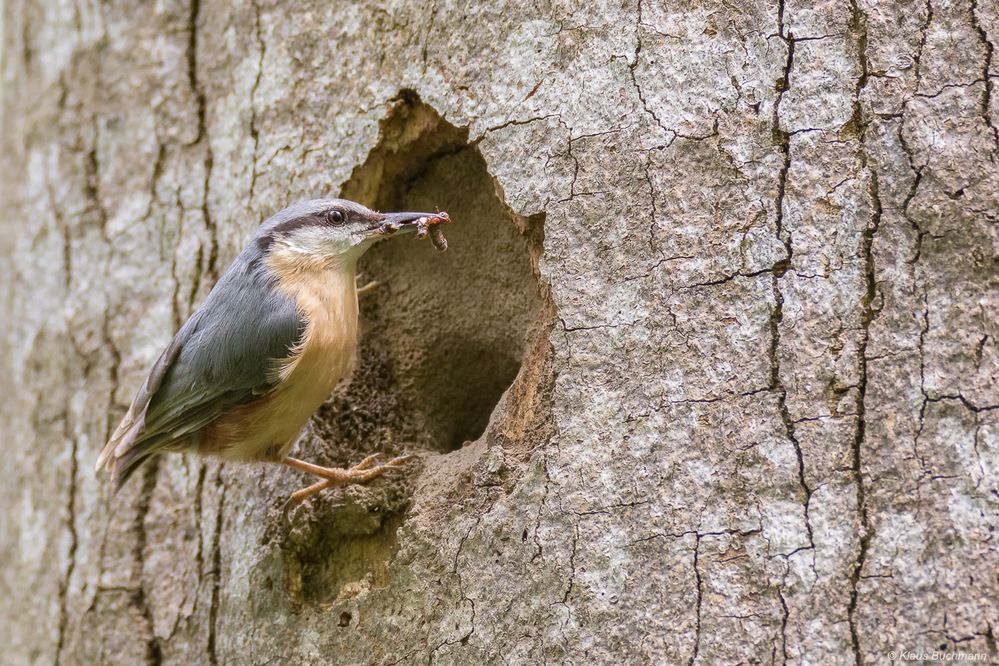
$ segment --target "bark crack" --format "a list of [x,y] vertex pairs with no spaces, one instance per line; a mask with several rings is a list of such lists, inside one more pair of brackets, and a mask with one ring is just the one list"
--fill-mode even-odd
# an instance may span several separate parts
[[569,560],[569,573],[568,582],[561,601],[562,605],[566,605],[573,590],[576,571],[576,567],[575,563],[579,537],[579,518],[575,522]]
[[571,129],[566,126],[566,128],[569,133],[568,142],[567,155],[574,163],[573,176],[570,186],[570,192],[568,197],[556,201],[555,203],[564,203],[578,196],[591,196],[608,193],[608,190],[599,190],[578,192],[575,190],[580,168],[579,159],[573,154],[572,147],[574,142],[582,139],[608,135],[622,132],[621,128],[581,135],[573,137],[571,133]]
[[145,464],[143,471],[143,484],[140,490],[139,501],[136,513],[135,523],[136,539],[133,556],[137,570],[137,584],[132,596],[134,604],[140,613],[148,635],[146,642],[146,652],[147,662],[154,666],[159,666],[162,662],[162,652],[160,644],[155,635],[151,609],[146,596],[143,578],[144,558],[147,541],[147,533],[145,527],[145,519],[148,513],[157,480],[160,459],[154,457]]
[[222,474],[222,466],[220,466],[216,476],[215,482],[219,495],[216,517],[215,532],[212,549],[212,569],[213,581],[209,614],[207,648],[209,663],[215,666],[219,664],[217,639],[218,633],[218,614],[220,599],[222,568],[221,567],[221,538],[223,525],[225,498],[225,486]]
[[693,560],[693,568],[695,575],[696,586],[695,611],[696,624],[695,625],[695,640],[692,654],[688,662],[688,666],[693,666],[699,653],[701,638],[701,618],[703,591],[703,583],[699,566],[699,549],[702,537],[701,533],[695,533],[695,544]]
[[63,421],[64,435],[70,443],[70,468],[67,504],[67,527],[70,538],[70,542],[67,555],[68,562],[65,574],[59,588],[59,602],[60,606],[59,625],[55,661],[56,666],[60,666],[68,625],[68,595],[70,584],[76,565],[76,556],[78,545],[78,535],[76,527],[76,499],[79,466],[78,455],[79,444],[77,438],[73,436],[69,424],[69,412],[63,414]]
[[507,120],[499,124],[485,128],[479,136],[469,142],[472,145],[479,145],[486,137],[490,133],[504,129],[511,126],[520,126],[530,124],[551,118],[557,118],[561,121],[561,114],[556,113],[544,114],[546,115],[532,117],[525,119],[517,119]]
[[859,150],[862,166],[869,174],[869,196],[871,208],[870,220],[863,232],[860,251],[864,273],[864,290],[860,302],[861,336],[858,346],[858,372],[859,378],[856,403],[856,425],[852,445],[851,471],[856,487],[857,517],[860,529],[857,553],[850,578],[850,594],[847,613],[854,659],[857,664],[864,663],[857,618],[859,599],[858,585],[865,564],[873,529],[869,519],[863,476],[863,449],[866,437],[866,398],[868,382],[868,363],[867,350],[870,337],[870,327],[879,310],[874,307],[877,294],[876,273],[873,245],[882,217],[882,206],[880,198],[877,165],[873,163],[866,150],[866,134],[867,126],[864,116],[862,95],[869,78],[868,43],[868,28],[867,17],[856,0],[851,0],[852,12],[850,22],[851,33],[856,35],[858,57],[860,70],[854,97],[853,124],[860,130]]
[[249,129],[253,142],[253,148],[251,162],[251,179],[249,191],[249,204],[252,205],[254,196],[257,177],[257,159],[259,143],[259,129],[257,125],[256,95],[262,76],[266,51],[266,45],[263,39],[261,28],[260,6],[257,0],[253,0],[252,4],[255,18],[254,26],[255,36],[259,50],[259,55],[256,75],[250,93],[250,114]]
[[909,264],[914,265],[920,260],[923,240],[927,234],[910,211],[910,207],[917,193],[923,177],[923,166],[916,166],[913,150],[905,137],[904,128],[904,115],[899,125],[898,136],[901,147],[906,154],[911,169],[914,175],[912,183],[903,201],[902,214],[916,233],[915,247],[912,257],[905,260]]
[[[656,190],[651,176],[652,156],[652,150],[646,151],[646,159],[644,167],[644,173],[645,179],[649,192],[649,199],[651,207],[651,220],[649,226],[649,238],[648,242],[650,251],[656,254],[660,253],[657,247],[656,236],[656,231],[658,227],[658,218],[659,214],[656,198]],[[625,277],[623,281],[627,281],[641,277],[648,277],[668,259],[663,256],[657,263],[648,270],[644,276]]]
[[[916,233],[915,247],[912,257],[905,261],[914,267],[921,257],[922,245],[926,233],[910,211],[911,204],[915,197],[922,182],[924,165],[916,165],[915,152],[908,142],[905,136],[905,114],[909,100],[902,103],[902,112],[898,114],[899,122],[898,136],[901,146],[907,157],[910,167],[914,174],[914,179],[904,200],[902,208],[902,214]],[[915,89],[917,93],[921,84],[922,68],[922,57],[926,46],[928,33],[934,17],[932,4],[932,0],[925,0],[926,17],[920,30],[920,40],[912,60],[916,84]]]
[[[76,497],[78,485],[79,455],[79,441],[74,435],[70,420],[71,408],[70,396],[67,394],[64,400],[62,419],[63,437],[70,445],[70,462],[68,494],[66,504],[66,523],[70,541],[67,552],[67,565],[58,591],[59,605],[59,616],[58,635],[55,656],[55,665],[60,665],[69,623],[68,595],[71,580],[76,567],[76,557],[79,541],[76,526]],[[72,244],[72,231],[63,214],[53,190],[51,180],[47,176],[45,180],[46,190],[55,223],[61,234],[63,269],[63,287],[67,298],[71,296],[73,277]],[[72,334],[68,334],[69,341],[83,364],[84,377],[89,373],[91,366],[90,361],[80,351],[74,341]],[[68,387],[72,381],[68,365],[63,379]],[[64,102],[60,100],[60,112]]]
[[676,133],[665,125],[656,113],[654,109],[651,108],[637,79],[635,70],[637,69],[643,45],[641,37],[641,29],[644,24],[643,17],[643,13],[642,0],[637,0],[636,46],[633,56],[632,62],[628,63],[630,78],[645,112],[654,122],[659,128],[674,138],[676,137]]
[[918,348],[919,364],[919,385],[922,398],[919,411],[917,431],[913,439],[913,451],[914,455],[921,465],[925,472],[926,464],[919,452],[919,443],[925,424],[925,412],[930,400],[926,391],[925,380],[925,340],[930,328],[928,296],[928,292],[924,287],[923,297],[922,325],[919,332]]
[[421,56],[424,74],[426,72],[428,65],[428,49],[429,43],[432,37],[434,27],[439,9],[439,3],[435,2],[431,10],[431,11],[421,51]]
[[207,107],[206,96],[198,78],[198,25],[201,7],[200,0],[191,0],[188,23],[188,42],[187,46],[188,74],[188,83],[195,96],[197,120],[197,136],[190,145],[203,145],[204,155],[203,162],[204,174],[201,210],[204,223],[210,239],[209,254],[205,271],[213,280],[218,278],[216,266],[219,248],[216,226],[211,215],[209,206],[210,184],[214,158],[210,142],[207,136]]
[[427,663],[431,664],[440,648],[457,644],[466,645],[475,631],[476,608],[475,600],[466,595],[463,578],[459,570],[458,562],[463,548],[472,533],[481,523],[483,515],[478,515],[475,520],[461,538],[455,551],[450,573],[456,577],[458,582],[458,591],[461,596],[460,603],[468,602],[471,608],[470,630],[459,638],[454,639],[446,638],[435,644],[427,655]]
[[778,4],[778,36],[786,43],[787,53],[782,76],[778,83],[773,115],[773,139],[782,154],[782,162],[778,177],[778,187],[775,205],[775,234],[778,241],[784,246],[786,254],[768,270],[772,274],[771,289],[775,304],[770,320],[770,340],[769,357],[771,370],[769,388],[777,393],[780,418],[787,438],[794,449],[797,461],[797,479],[803,498],[802,502],[808,546],[794,551],[812,550],[812,567],[814,571],[814,539],[809,510],[812,490],[807,481],[804,457],[787,402],[788,392],[782,381],[780,355],[781,333],[784,311],[784,298],[779,282],[790,267],[794,256],[793,237],[791,232],[784,227],[783,205],[791,167],[790,134],[781,128],[779,109],[785,93],[790,89],[796,39],[786,28],[784,20],[785,4],[782,0]]
[[543,555],[543,547],[539,538],[539,532],[544,508],[548,498],[551,483],[551,479],[547,463],[547,453],[543,452],[541,457],[542,469],[545,478],[542,497],[539,503],[535,520],[534,530],[532,539],[536,549],[530,560],[532,562]]
[[[790,612],[782,590],[778,588],[778,597],[780,601],[782,610],[780,631],[781,647],[782,663],[786,665],[788,661],[787,638],[787,625],[789,620]],[[776,662],[776,658],[771,660]]]
[[984,121],[991,132],[994,146],[993,151],[993,162],[995,152],[999,147],[999,130],[993,122],[991,115],[991,103],[993,91],[993,84],[991,76],[991,66],[994,54],[994,46],[989,39],[986,32],[978,20],[977,11],[978,0],[971,0],[970,5],[971,24],[981,40],[985,51],[981,80],[985,83],[980,104],[980,113]]
[[[170,272],[173,283],[173,292],[171,296],[171,314],[174,331],[179,329],[183,322],[180,303],[182,282],[178,270],[178,255],[177,248],[173,248],[170,259]],[[187,299],[188,310],[192,309],[194,295],[197,284],[200,280],[201,260],[202,249],[199,243],[195,267],[195,276]],[[178,189],[175,195],[175,203],[179,212],[177,219],[177,231],[178,239],[183,234],[185,214]]]

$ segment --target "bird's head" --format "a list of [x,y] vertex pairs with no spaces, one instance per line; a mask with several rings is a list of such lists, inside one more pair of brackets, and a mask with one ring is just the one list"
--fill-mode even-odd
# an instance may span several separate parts
[[366,250],[377,241],[397,234],[417,231],[419,219],[433,217],[434,213],[408,212],[382,213],[373,211],[360,204],[342,199],[314,199],[294,204],[274,215],[261,226],[255,238],[258,248],[267,255],[281,253],[289,261],[305,264],[321,264],[332,267],[353,265]]

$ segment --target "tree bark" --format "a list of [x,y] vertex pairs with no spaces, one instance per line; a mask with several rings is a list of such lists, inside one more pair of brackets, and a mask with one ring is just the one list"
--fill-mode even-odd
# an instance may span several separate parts
[[[998,660],[999,352],[999,168],[999,6],[991,0],[906,2],[570,3],[358,2],[146,3],[7,0],[2,20],[2,410],[6,477],[0,488],[0,641],[11,664],[520,663],[887,663],[904,652],[951,652]],[[173,455],[148,466],[115,497],[93,462],[153,360],[264,217],[297,199],[339,193],[383,207],[419,202],[452,212],[452,248],[438,259],[425,244],[388,242],[364,266],[382,285],[364,304],[366,332],[357,372],[315,419],[300,444],[310,460],[345,465],[373,450],[419,452],[421,462],[407,474],[288,507],[284,499],[307,481],[292,471]]]

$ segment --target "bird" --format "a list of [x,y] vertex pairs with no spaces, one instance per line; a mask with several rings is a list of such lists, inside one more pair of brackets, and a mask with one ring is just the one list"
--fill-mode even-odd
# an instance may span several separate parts
[[135,471],[150,458],[166,452],[193,452],[226,460],[279,463],[321,479],[291,496],[297,503],[326,488],[365,483],[409,462],[410,455],[379,462],[380,454],[369,455],[351,468],[327,468],[288,456],[305,425],[340,380],[352,373],[358,339],[358,295],[356,266],[359,258],[376,242],[401,233],[416,232],[425,237],[427,225],[449,221],[446,213],[399,212],[383,214],[346,199],[321,198],[296,202],[267,219],[224,272],[203,303],[180,328],[149,371],[122,420],[98,456],[94,471],[108,468],[116,494]]

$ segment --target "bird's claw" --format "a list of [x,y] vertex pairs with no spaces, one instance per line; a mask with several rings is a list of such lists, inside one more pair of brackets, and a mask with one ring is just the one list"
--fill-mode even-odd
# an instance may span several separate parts
[[382,453],[378,452],[367,456],[355,465],[347,469],[333,468],[325,468],[308,464],[308,469],[298,466],[302,470],[324,479],[292,494],[290,498],[292,502],[297,503],[327,488],[366,483],[387,473],[401,468],[414,459],[414,455],[403,455],[379,464],[377,461],[382,457]]
[[382,282],[375,280],[368,281],[362,284],[365,276],[365,272],[360,272],[355,275],[355,289],[358,296],[361,296],[366,294],[381,286]]

